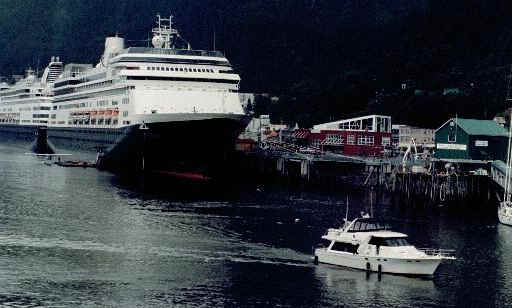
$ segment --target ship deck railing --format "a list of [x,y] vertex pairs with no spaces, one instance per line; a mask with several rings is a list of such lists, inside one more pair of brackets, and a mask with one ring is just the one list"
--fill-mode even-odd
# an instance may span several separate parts
[[133,53],[156,54],[177,55],[192,56],[196,56],[217,57],[224,57],[223,53],[219,51],[192,50],[184,49],[174,49],[160,48],[138,47],[130,47],[126,49],[126,53]]

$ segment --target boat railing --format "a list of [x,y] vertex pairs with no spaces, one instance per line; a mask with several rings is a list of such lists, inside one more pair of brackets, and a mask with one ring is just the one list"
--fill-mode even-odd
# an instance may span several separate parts
[[419,251],[421,251],[427,255],[430,256],[442,257],[444,259],[450,259],[454,260],[456,259],[454,255],[455,254],[455,250],[451,249],[445,249],[425,248],[418,248]]

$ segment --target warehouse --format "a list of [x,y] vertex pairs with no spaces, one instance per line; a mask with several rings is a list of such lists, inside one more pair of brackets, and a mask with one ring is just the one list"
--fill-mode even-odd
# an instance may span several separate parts
[[508,143],[508,134],[506,130],[495,122],[490,120],[479,120],[473,119],[451,118],[435,131],[435,141],[436,145],[434,157],[439,159],[446,160],[478,160],[482,161],[497,160],[505,161]]

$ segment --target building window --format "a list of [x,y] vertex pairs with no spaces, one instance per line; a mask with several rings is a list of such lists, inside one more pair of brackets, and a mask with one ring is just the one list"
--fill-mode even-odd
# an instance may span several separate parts
[[344,141],[341,135],[333,134],[328,134],[326,137],[326,143],[331,144],[344,144]]
[[363,135],[358,137],[358,145],[373,145],[374,143],[374,137],[372,136],[365,136]]
[[390,144],[390,138],[388,137],[382,137],[382,146],[389,146]]
[[456,142],[456,129],[455,124],[452,120],[450,123],[448,134],[448,142]]
[[347,144],[352,145],[356,144],[355,143],[355,136],[353,135],[348,135],[347,138]]

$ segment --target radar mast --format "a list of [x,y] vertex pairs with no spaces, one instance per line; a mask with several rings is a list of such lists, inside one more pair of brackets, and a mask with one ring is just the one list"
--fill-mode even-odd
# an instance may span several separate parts
[[173,36],[180,37],[180,36],[177,30],[172,28],[172,22],[173,16],[171,15],[167,18],[162,18],[158,13],[157,18],[156,27],[152,29],[153,36],[152,43],[155,48],[163,48],[168,49],[172,48],[173,40]]

